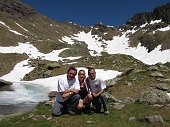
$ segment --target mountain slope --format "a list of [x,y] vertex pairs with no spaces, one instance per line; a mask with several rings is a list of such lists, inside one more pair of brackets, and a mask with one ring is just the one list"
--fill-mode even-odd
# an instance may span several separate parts
[[168,4],[161,5],[157,7],[152,11],[154,12],[142,12],[135,15],[130,19],[128,20],[126,24],[133,25],[141,25],[147,23],[145,22],[150,22],[156,20],[162,20],[162,22],[169,23],[170,23],[170,3],[166,3]]
[[[122,56],[118,55],[118,56],[123,57],[123,55],[132,56],[137,61],[141,61],[147,64],[155,64],[160,62],[165,63],[170,61],[170,37],[169,10],[170,4],[163,5],[155,8],[153,12],[146,13],[142,14],[140,13],[131,18],[126,24],[117,28],[113,26],[108,26],[100,22],[90,27],[85,27],[69,22],[60,22],[52,20],[34,11],[34,9],[18,0],[1,0],[0,9],[0,50],[1,56],[6,57],[4,54],[8,53],[21,54],[27,55],[29,61],[36,59],[40,60],[56,61],[63,65],[78,62],[77,65],[81,66],[82,65],[87,66],[88,63],[92,63],[91,66],[95,66],[100,68],[107,67],[107,63],[110,63],[110,60],[114,63],[112,59],[106,60],[105,64],[101,64],[101,60],[97,63],[95,62],[99,55],[103,60],[107,55],[111,58],[116,54],[123,54]],[[83,64],[81,63],[84,58],[86,60],[87,64]],[[57,51],[56,58],[49,56],[55,54]],[[145,17],[141,20],[136,20],[140,17]],[[25,57],[21,56],[21,60],[25,60]],[[38,54],[35,58],[32,54]],[[115,67],[109,67],[107,68],[115,69]],[[76,57],[76,59],[71,59],[72,57]],[[123,67],[125,71],[127,67]],[[25,50],[19,50],[25,48]],[[14,59],[14,61],[19,62]],[[132,67],[134,64],[132,62]]]

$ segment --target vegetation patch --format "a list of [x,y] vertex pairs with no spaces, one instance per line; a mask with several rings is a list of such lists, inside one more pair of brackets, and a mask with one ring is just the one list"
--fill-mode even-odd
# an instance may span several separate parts
[[18,63],[29,58],[28,57],[26,54],[15,54],[17,53],[13,54],[14,53],[4,54],[0,53],[0,76],[2,76],[11,72],[12,69],[13,71],[14,66]]
[[[144,117],[145,116],[157,114],[161,115],[165,123],[164,126],[166,127],[170,126],[170,117],[169,119],[170,111],[170,107],[164,106],[166,107],[154,107],[149,105],[139,104],[126,104],[124,108],[121,110],[117,110],[113,109],[111,104],[109,107],[110,114],[108,115],[99,114],[95,113],[91,115],[83,114],[75,116],[71,116],[67,114],[65,114],[59,117],[52,117],[51,114],[51,109],[52,109],[51,105],[45,105],[44,103],[40,103],[34,111],[27,113],[25,113],[22,115],[14,117],[8,117],[4,119],[0,122],[0,126],[7,127],[11,126],[26,127],[44,127],[48,126],[53,127],[59,126],[64,127],[73,127],[78,125],[81,127],[88,127],[86,126],[99,127],[107,126],[122,127],[124,126],[129,127],[135,126],[146,127],[154,127],[152,126],[159,127],[163,125],[160,123],[154,123],[140,122],[139,119]],[[135,117],[134,121],[129,121],[129,117],[130,119],[131,117]]]

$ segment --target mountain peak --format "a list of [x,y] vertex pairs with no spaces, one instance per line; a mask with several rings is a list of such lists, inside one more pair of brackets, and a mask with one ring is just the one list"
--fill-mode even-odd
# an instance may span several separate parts
[[24,4],[18,0],[1,0],[0,3],[0,12],[7,12],[8,14],[15,15],[25,16],[29,17],[31,15],[36,14],[36,13],[33,8],[32,8],[29,6]]
[[126,24],[131,25],[137,25],[137,26],[147,23],[145,22],[149,22],[153,20],[153,21],[156,20],[162,20],[164,22],[169,23],[170,21],[170,2],[168,3],[157,7],[152,11],[154,12],[144,12],[138,13],[128,20]]

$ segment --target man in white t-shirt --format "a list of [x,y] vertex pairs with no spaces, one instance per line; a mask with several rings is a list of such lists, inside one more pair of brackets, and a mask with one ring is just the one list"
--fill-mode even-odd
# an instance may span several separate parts
[[80,99],[80,95],[78,94],[80,89],[79,81],[75,77],[77,73],[77,72],[76,68],[72,67],[70,67],[67,72],[67,75],[61,75],[58,81],[57,92],[56,100],[53,107],[52,111],[52,115],[54,116],[58,116],[62,115],[65,110],[68,109],[68,113],[72,115],[75,115],[78,109],[77,105],[78,105]]
[[89,68],[88,71],[88,75],[89,75],[86,80],[88,85],[90,88],[91,93],[93,97],[93,98],[92,102],[95,107],[95,112],[100,112],[101,110],[101,103],[102,103],[104,111],[104,114],[107,114],[105,115],[109,114],[108,109],[107,103],[106,100],[106,93],[105,95],[104,90],[106,87],[105,83],[100,79],[101,78],[96,77],[96,73],[94,68]]

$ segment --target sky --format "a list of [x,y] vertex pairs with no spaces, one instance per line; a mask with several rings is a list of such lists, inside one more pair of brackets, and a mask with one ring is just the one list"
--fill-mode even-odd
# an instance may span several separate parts
[[160,5],[170,2],[170,0],[22,0],[24,3],[28,4],[33,7],[36,11],[52,19],[63,22],[65,21],[69,21],[78,24],[82,26],[94,26],[97,22],[101,22],[105,24],[105,25],[114,26],[120,26],[126,23],[126,21],[136,14],[140,12],[146,12],[153,11],[154,8]]

